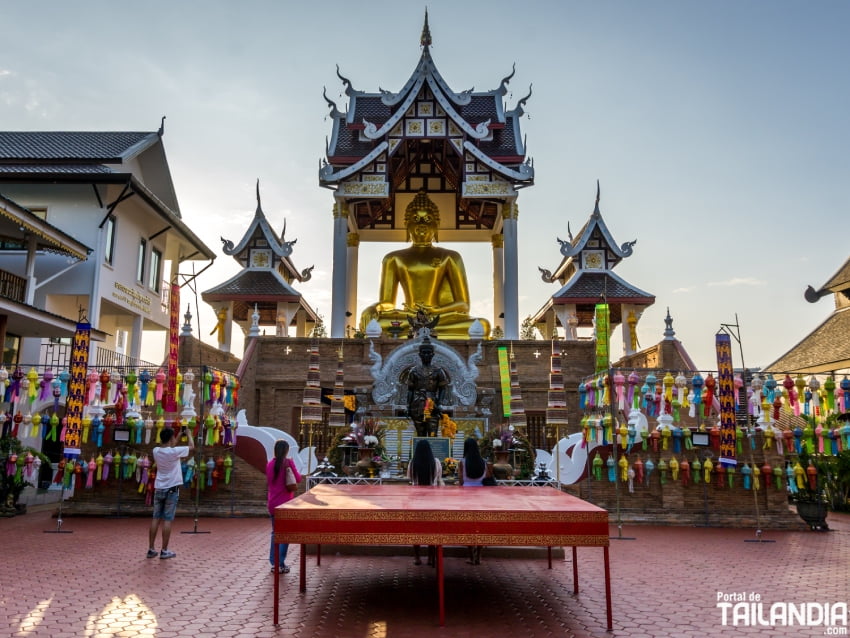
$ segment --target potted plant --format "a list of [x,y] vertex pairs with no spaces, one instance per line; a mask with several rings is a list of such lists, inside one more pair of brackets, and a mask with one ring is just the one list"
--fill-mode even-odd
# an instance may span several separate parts
[[[800,474],[802,468],[802,474],[801,478],[802,486],[795,484],[795,489],[790,489],[790,499],[795,504],[798,514],[813,531],[828,531],[826,520],[828,510],[827,505],[828,501],[824,487],[824,476],[816,461],[804,445],[794,466],[796,475]],[[789,478],[789,482],[796,480]]]
[[[0,489],[0,516],[12,516],[26,512],[26,506],[18,502],[21,494],[26,487],[34,484],[24,479],[24,474],[20,471],[24,463],[23,459],[29,454],[39,459],[41,466],[50,467],[49,460],[46,456],[32,448],[23,446],[16,437],[7,436],[0,439]],[[14,463],[14,467],[9,468],[9,463]]]

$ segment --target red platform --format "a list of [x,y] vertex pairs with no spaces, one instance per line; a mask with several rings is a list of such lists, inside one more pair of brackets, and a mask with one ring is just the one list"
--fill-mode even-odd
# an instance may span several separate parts
[[[551,487],[495,487],[491,488],[433,487],[416,487],[405,485],[319,485],[275,510],[275,543],[308,544],[397,545],[433,545],[437,547],[437,571],[440,625],[445,623],[443,571],[443,545],[521,546],[571,546],[573,551],[574,593],[578,593],[576,546],[603,547],[607,628],[612,630],[608,516],[607,511]],[[306,547],[300,553],[300,591],[306,591]],[[274,587],[274,623],[278,624],[279,600],[279,576],[276,572]]]

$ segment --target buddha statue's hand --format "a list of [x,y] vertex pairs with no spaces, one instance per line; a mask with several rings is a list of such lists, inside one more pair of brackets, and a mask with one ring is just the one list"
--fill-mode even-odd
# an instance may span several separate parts
[[430,309],[430,313],[436,315],[443,315],[451,313],[456,313],[460,315],[468,315],[469,309],[469,304],[462,301],[457,301]]
[[373,307],[377,314],[384,314],[395,311],[399,311],[394,306],[392,302],[377,302]]

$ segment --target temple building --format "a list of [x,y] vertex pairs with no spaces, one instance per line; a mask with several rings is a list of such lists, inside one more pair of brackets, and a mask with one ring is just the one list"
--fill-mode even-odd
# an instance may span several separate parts
[[804,295],[806,300],[811,303],[816,303],[822,298],[831,294],[834,301],[834,308],[828,317],[809,334],[774,362],[764,367],[765,371],[813,374],[850,370],[850,300],[850,259],[848,259],[835,274],[818,289],[809,285]]
[[603,301],[609,304],[611,329],[622,323],[625,356],[629,356],[640,350],[636,328],[643,311],[655,302],[655,297],[627,282],[613,271],[617,264],[632,254],[636,240],[617,246],[603,218],[599,207],[600,189],[597,182],[597,193],[594,211],[574,239],[568,227],[568,240],[557,239],[563,259],[554,272],[539,267],[543,280],[549,283],[557,282],[562,286],[531,318],[546,339],[562,336],[569,341],[578,339],[580,328],[592,328],[595,305]]
[[299,272],[290,258],[296,240],[285,240],[285,225],[279,237],[273,231],[262,209],[258,182],[256,212],[243,237],[237,244],[222,237],[224,255],[231,255],[243,268],[229,280],[202,293],[202,299],[216,310],[218,322],[213,332],[217,331],[219,348],[230,353],[233,322],[241,327],[246,336],[259,336],[264,325],[274,327],[275,336],[290,336],[290,329],[294,330],[294,336],[303,337],[310,333],[317,320],[317,315],[300,293],[292,287],[293,282],[307,282],[311,277],[312,266]]
[[[413,200],[422,190],[439,213],[439,241],[490,242],[493,250],[494,316],[504,315],[504,332],[507,339],[518,339],[517,199],[519,189],[533,185],[534,173],[520,130],[520,120],[531,91],[509,111],[503,103],[513,71],[492,91],[453,91],[438,71],[430,52],[431,38],[426,12],[420,43],[423,52],[411,76],[397,93],[383,90],[373,93],[356,90],[350,80],[337,72],[344,85],[349,104],[343,112],[325,95],[333,124],[331,135],[319,174],[319,185],[334,191],[334,216],[331,337],[344,337],[347,318],[357,314],[358,249],[360,242],[405,241]],[[457,320],[453,334],[465,336],[463,321]],[[441,305],[450,297],[440,292]]]

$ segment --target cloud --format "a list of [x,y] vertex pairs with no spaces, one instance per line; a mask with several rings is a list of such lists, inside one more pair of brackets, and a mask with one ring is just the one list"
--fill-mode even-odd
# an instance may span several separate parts
[[694,288],[692,287],[680,287],[675,289],[674,290],[673,288],[672,293],[676,294],[677,293],[688,293],[694,290]]
[[10,76],[12,75],[12,71],[5,69],[0,68],[0,78],[1,78],[5,76]]
[[742,286],[760,286],[765,285],[766,282],[760,280],[752,277],[734,277],[724,281],[712,282],[708,282],[708,286],[714,287],[721,286],[725,287]]

